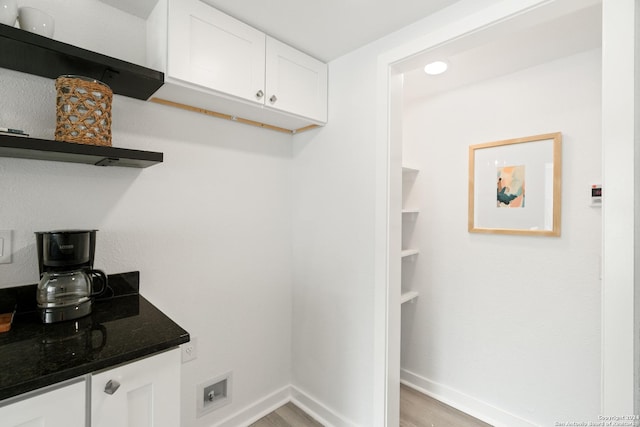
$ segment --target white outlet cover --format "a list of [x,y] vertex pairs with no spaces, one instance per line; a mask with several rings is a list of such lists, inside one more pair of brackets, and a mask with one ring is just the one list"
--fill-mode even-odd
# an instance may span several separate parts
[[182,363],[185,363],[197,359],[197,338],[191,337],[190,341],[181,345]]
[[0,230],[0,264],[8,264],[12,262],[12,230]]

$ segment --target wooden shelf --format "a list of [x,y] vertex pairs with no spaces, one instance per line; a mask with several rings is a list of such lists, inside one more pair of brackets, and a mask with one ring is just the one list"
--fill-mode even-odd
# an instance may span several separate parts
[[61,75],[70,74],[89,77],[100,81],[106,84],[112,89],[113,93],[137,99],[146,100],[164,84],[164,73],[87,50],[0,23],[0,67],[54,79]]
[[410,301],[413,302],[413,300],[419,296],[419,293],[416,291],[408,291],[410,292],[405,292],[401,294],[401,304],[403,304]]
[[72,143],[26,137],[17,137],[6,135],[0,135],[0,157],[6,157],[89,164],[99,166],[114,166],[140,168],[144,168],[163,162],[163,153],[111,147]]
[[412,256],[420,254],[418,249],[406,249],[401,251],[401,257],[403,258]]

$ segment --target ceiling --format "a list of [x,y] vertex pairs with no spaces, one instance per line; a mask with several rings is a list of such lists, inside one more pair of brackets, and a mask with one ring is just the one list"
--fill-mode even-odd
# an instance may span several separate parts
[[[576,53],[601,46],[601,0],[565,0],[558,2],[549,2],[544,6],[493,26],[470,37],[463,37],[405,61],[399,67],[404,74],[405,101],[409,102],[420,97],[430,96],[465,85],[506,74]],[[323,61],[327,62],[389,34],[453,4],[459,0],[211,0],[200,0],[282,41]],[[127,12],[146,19],[159,0],[99,0]],[[421,70],[426,62],[445,59],[451,68],[441,76],[429,77]]]
[[380,38],[456,2],[458,0],[267,0],[201,0],[222,11],[278,39],[323,61],[327,62]]
[[[399,29],[441,9],[453,4],[459,0],[201,0],[281,41],[325,62],[332,60]],[[100,0],[103,2],[140,17],[146,19],[158,0]]]
[[[520,70],[581,52],[601,47],[602,27],[602,12],[599,0],[576,0],[577,8],[547,8],[525,14],[489,28],[470,37],[464,37],[422,54],[404,62],[400,67],[404,75],[404,102],[409,103],[417,99],[436,95],[466,85],[512,73]],[[424,65],[435,60],[443,60],[448,63],[449,69],[443,74],[436,76],[429,76],[423,72]]]

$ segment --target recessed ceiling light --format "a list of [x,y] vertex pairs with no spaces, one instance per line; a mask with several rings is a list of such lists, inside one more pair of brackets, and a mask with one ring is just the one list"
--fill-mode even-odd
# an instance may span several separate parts
[[425,73],[431,75],[438,75],[443,73],[447,70],[448,66],[447,62],[441,61],[435,61],[426,65],[424,68]]

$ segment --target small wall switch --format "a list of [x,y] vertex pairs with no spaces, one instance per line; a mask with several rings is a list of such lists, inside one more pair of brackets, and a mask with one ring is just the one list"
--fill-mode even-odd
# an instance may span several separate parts
[[12,262],[12,230],[0,230],[0,264],[8,264]]

